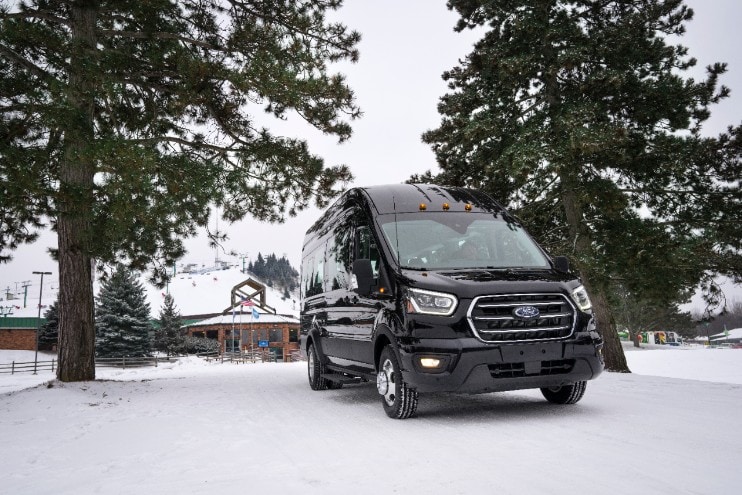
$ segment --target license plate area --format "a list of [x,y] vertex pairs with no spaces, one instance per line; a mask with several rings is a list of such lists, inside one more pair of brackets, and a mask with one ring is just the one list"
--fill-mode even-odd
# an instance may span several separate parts
[[557,360],[563,358],[563,346],[559,343],[542,343],[540,344],[534,344],[511,346],[502,346],[501,350],[503,362],[510,363],[520,363],[518,362],[529,363],[533,362],[539,365],[541,361]]

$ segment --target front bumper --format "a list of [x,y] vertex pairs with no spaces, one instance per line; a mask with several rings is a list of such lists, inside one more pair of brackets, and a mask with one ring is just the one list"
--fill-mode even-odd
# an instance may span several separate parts
[[[580,381],[594,379],[603,371],[602,340],[596,332],[576,333],[570,340],[558,341],[499,344],[484,344],[475,338],[445,339],[416,339],[410,342],[400,342],[399,347],[403,379],[412,387],[421,392],[446,392],[477,393],[560,386]],[[428,356],[445,357],[447,364],[445,370],[427,371],[421,368],[419,358]]]

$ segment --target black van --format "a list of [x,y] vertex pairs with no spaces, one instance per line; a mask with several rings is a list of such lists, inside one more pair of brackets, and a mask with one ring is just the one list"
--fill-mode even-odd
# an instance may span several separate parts
[[340,388],[344,383],[375,379],[385,412],[392,418],[407,418],[416,411],[419,392],[438,391],[472,393],[539,388],[548,401],[561,404],[575,403],[583,396],[587,380],[597,377],[603,370],[602,339],[596,331],[590,300],[579,280],[570,273],[566,257],[550,258],[505,209],[484,193],[470,189],[414,184],[354,188],[344,193],[308,231],[304,240],[301,273],[301,350],[307,357],[309,382],[312,389]]

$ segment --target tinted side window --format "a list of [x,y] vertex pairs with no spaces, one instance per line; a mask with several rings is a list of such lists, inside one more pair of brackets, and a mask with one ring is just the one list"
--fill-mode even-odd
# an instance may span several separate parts
[[335,229],[334,234],[328,241],[326,252],[327,264],[326,268],[327,272],[325,290],[328,291],[348,288],[350,284],[351,262],[351,244],[352,222],[351,216],[348,216],[339,222]]
[[309,297],[323,292],[324,270],[324,249],[317,249],[314,253],[304,258],[302,265],[301,284],[302,298]]

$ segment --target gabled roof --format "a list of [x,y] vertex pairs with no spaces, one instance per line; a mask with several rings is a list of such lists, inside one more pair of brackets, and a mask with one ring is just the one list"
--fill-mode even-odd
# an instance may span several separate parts
[[221,325],[219,324],[230,325],[233,323],[236,325],[242,324],[244,326],[251,323],[260,324],[270,323],[281,324],[293,324],[297,325],[301,322],[298,319],[277,314],[261,313],[258,319],[251,318],[251,312],[246,312],[241,315],[238,311],[234,316],[234,320],[232,314],[225,314],[216,316],[203,320],[185,325],[182,327],[191,327],[215,325]]

